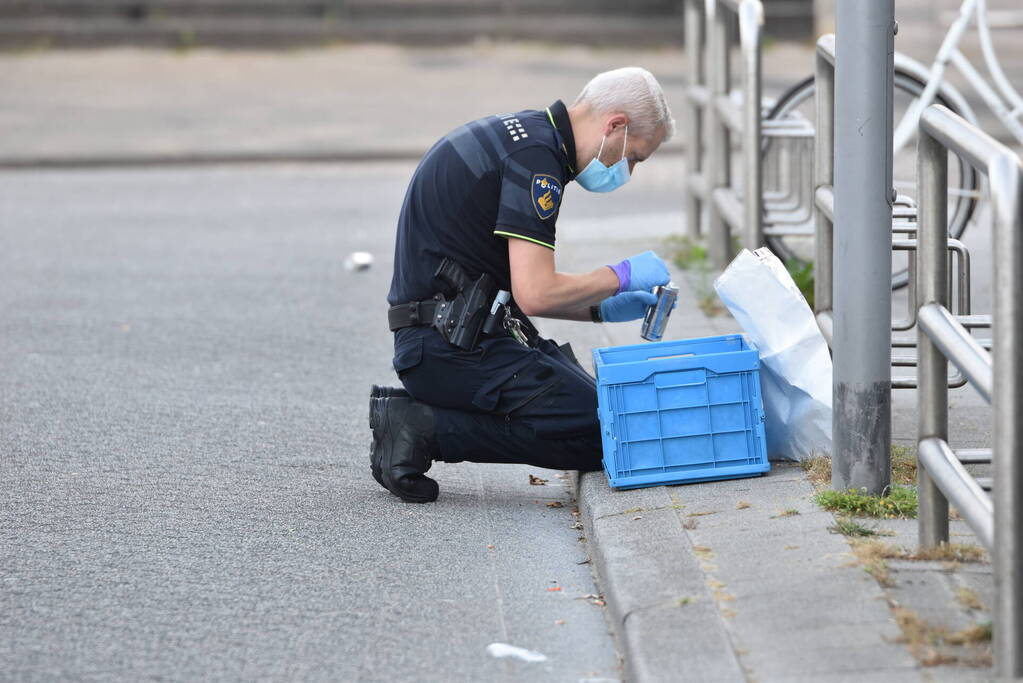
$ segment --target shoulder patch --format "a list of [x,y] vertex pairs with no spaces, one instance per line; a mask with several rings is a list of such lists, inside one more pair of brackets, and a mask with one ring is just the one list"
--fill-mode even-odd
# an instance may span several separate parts
[[539,217],[543,220],[550,218],[558,209],[562,195],[562,188],[558,180],[550,174],[534,174],[531,183],[531,196],[534,207]]

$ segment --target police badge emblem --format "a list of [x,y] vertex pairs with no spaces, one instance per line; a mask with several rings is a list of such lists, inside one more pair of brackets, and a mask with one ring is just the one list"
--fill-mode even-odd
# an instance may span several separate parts
[[560,205],[562,193],[562,188],[559,182],[554,176],[547,174],[534,174],[531,185],[531,195],[534,207],[539,217],[543,220],[550,218],[557,210]]

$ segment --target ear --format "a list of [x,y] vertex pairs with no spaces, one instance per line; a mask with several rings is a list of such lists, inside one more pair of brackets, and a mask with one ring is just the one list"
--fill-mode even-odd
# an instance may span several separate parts
[[623,113],[616,113],[606,119],[602,133],[603,135],[608,136],[617,129],[627,126],[629,122],[628,116]]

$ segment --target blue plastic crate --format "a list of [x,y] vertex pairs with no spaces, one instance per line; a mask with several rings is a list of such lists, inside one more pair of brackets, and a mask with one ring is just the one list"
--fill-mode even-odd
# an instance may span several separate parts
[[770,470],[767,458],[757,350],[740,335],[736,335],[593,349],[605,470],[611,487],[626,488],[757,476]]

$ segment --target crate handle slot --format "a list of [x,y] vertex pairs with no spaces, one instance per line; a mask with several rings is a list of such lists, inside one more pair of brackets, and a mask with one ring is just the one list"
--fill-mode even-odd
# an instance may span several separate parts
[[654,360],[674,358],[689,357],[693,357],[697,354],[691,353],[685,353],[683,354],[677,354],[657,356],[651,356],[646,360]]

